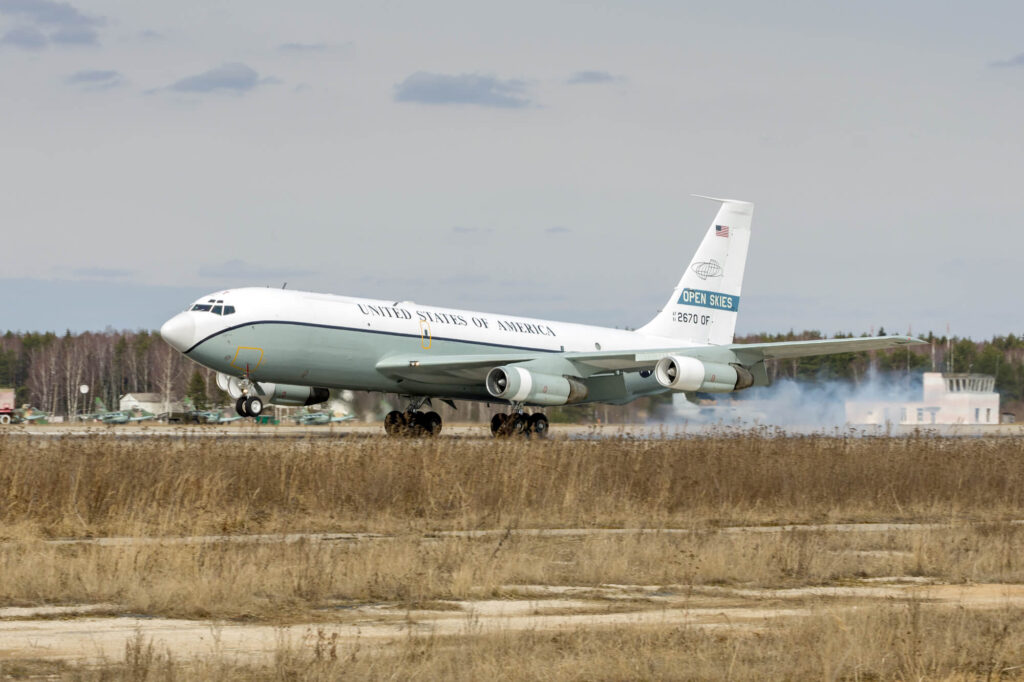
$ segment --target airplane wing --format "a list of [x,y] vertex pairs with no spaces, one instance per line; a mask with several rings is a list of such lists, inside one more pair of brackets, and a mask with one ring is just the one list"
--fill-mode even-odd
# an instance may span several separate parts
[[383,359],[375,365],[377,370],[387,375],[428,383],[439,382],[448,382],[453,377],[483,381],[487,373],[494,367],[512,363],[525,362],[553,354],[540,352],[524,352],[513,354],[487,355],[451,355],[433,356],[428,354],[392,356]]
[[492,355],[412,355],[390,356],[380,361],[375,367],[384,374],[423,383],[445,383],[455,377],[473,381],[483,381],[490,369],[498,366],[536,361],[561,362],[567,371],[558,373],[584,378],[618,371],[636,371],[653,368],[660,359],[668,355],[692,356],[702,360],[716,362],[740,362],[745,365],[752,365],[766,359],[780,359],[879,350],[928,343],[912,336],[885,336],[711,346],[607,351],[532,352]]

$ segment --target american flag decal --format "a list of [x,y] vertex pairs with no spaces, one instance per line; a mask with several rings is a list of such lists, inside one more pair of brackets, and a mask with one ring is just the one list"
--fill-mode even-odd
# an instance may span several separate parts
[[729,227],[720,225],[715,225],[715,235],[719,237],[723,237],[728,238],[729,236]]

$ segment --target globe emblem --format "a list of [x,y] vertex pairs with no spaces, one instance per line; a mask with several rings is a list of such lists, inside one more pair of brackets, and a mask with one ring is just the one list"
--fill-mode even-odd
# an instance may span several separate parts
[[702,280],[722,276],[723,270],[722,266],[716,261],[712,259],[707,261],[696,262],[691,266],[691,270]]

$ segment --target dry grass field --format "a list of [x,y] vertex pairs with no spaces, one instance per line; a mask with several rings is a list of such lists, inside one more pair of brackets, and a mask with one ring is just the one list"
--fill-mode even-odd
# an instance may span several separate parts
[[[332,679],[343,676],[373,679],[1014,679],[1024,677],[1024,477],[1024,441],[1011,438],[853,438],[748,432],[679,439],[507,440],[123,438],[102,435],[45,439],[0,434],[0,678],[42,675],[70,679]],[[45,605],[92,605],[90,614],[64,614],[83,630],[116,632],[84,654],[61,645],[5,647],[7,641],[36,642],[48,625],[31,611]],[[211,627],[233,645],[209,649],[165,636],[166,628]],[[138,630],[127,635],[113,626],[140,615]]]

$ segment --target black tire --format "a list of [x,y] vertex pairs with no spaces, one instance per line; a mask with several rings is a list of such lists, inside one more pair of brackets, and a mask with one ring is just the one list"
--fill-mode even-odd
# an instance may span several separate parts
[[407,422],[406,427],[406,435],[412,437],[417,437],[423,435],[426,429],[426,423],[424,413],[421,411],[416,411],[406,415]]
[[442,426],[442,420],[439,414],[433,411],[423,414],[423,427],[426,435],[432,436],[436,436],[440,434]]
[[534,413],[529,418],[529,431],[541,438],[546,437],[549,429],[549,422],[546,416],[540,413]]
[[527,428],[529,424],[528,417],[522,414],[515,414],[510,417],[506,423],[505,428],[508,434],[513,436],[518,435],[528,435]]
[[246,399],[244,396],[237,398],[235,406],[236,412],[239,416],[244,417],[250,416],[247,411],[246,406]]
[[245,408],[249,415],[257,419],[261,415],[264,406],[262,400],[255,396],[246,397]]
[[493,436],[503,435],[503,428],[509,416],[502,413],[493,415],[490,424],[491,432]]
[[385,432],[390,436],[401,435],[405,428],[406,422],[404,413],[394,410],[385,415],[384,424]]

